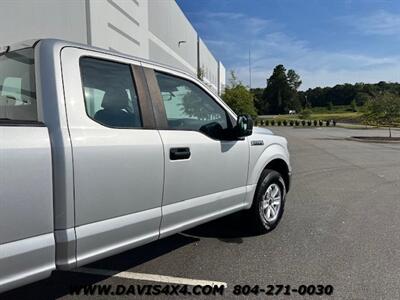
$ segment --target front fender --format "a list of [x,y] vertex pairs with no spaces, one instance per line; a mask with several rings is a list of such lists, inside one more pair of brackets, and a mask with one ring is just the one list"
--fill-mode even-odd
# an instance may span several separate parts
[[284,161],[287,165],[290,173],[291,170],[289,158],[287,151],[282,145],[278,144],[272,144],[267,147],[264,150],[261,154],[256,157],[252,157],[252,153],[250,153],[250,161],[248,181],[248,185],[258,184],[257,183],[261,173],[268,164],[272,161],[276,159],[280,159]]
[[245,200],[246,208],[250,208],[252,204],[258,181],[262,172],[269,163],[276,159],[280,159],[284,161],[287,165],[290,173],[291,169],[289,159],[289,155],[285,147],[280,144],[275,144],[275,143],[268,146],[263,150],[259,152],[255,150],[250,152],[249,173],[247,184],[247,195]]

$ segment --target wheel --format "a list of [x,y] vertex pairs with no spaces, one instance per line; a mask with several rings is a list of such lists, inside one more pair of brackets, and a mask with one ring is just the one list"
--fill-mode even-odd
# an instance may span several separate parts
[[286,190],[284,181],[280,173],[274,170],[269,169],[265,169],[261,174],[254,197],[252,206],[249,211],[248,215],[255,231],[259,233],[265,233],[274,229],[278,224],[283,214],[285,202]]

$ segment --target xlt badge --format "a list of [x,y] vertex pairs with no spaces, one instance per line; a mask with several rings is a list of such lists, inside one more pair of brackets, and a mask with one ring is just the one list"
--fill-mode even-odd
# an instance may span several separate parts
[[253,140],[252,142],[251,140],[251,145],[254,146],[259,146],[264,145],[264,141],[262,140]]

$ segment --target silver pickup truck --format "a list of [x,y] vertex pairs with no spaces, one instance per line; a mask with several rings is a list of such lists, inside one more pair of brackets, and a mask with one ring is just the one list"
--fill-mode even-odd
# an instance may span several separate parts
[[275,135],[265,129],[253,127],[251,119],[245,115],[238,116],[200,81],[185,73],[156,63],[110,51],[53,39],[43,39],[2,47],[0,51],[0,292],[47,277],[56,269],[71,269],[187,229],[205,222],[244,209],[243,226],[250,226],[260,232],[267,232],[277,225],[283,213],[286,194],[289,188],[291,170],[286,139]]

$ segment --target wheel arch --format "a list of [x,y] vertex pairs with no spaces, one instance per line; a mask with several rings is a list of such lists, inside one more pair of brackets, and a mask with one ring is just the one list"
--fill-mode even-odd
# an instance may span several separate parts
[[285,183],[289,183],[291,170],[288,153],[286,149],[282,145],[278,144],[272,144],[263,150],[261,154],[257,155],[258,157],[254,160],[250,162],[250,171],[248,179],[248,185],[257,184],[261,174],[264,169],[268,168],[273,169],[280,173],[285,179]]
[[266,165],[263,169],[263,170],[267,169],[271,169],[276,171],[281,174],[282,177],[285,183],[286,192],[289,190],[290,186],[290,173],[288,164],[282,159],[280,158],[275,158]]

